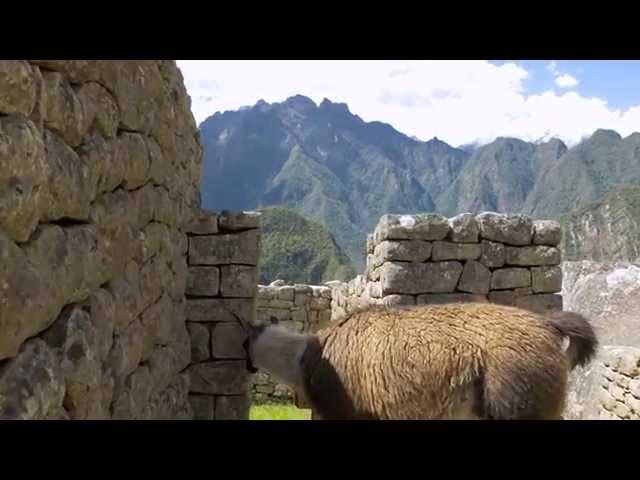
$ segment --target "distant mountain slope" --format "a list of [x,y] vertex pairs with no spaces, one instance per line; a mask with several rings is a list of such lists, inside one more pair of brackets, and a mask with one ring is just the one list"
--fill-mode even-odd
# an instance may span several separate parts
[[325,225],[335,237],[337,242],[361,269],[364,264],[365,232],[372,230],[381,215],[388,213],[402,213],[436,210],[434,199],[454,181],[469,155],[436,139],[426,142],[416,141],[398,132],[389,125],[378,122],[367,123],[349,111],[346,105],[325,100],[318,107],[307,97],[295,96],[282,103],[268,104],[261,101],[252,108],[234,112],[217,113],[203,122],[200,127],[204,151],[202,198],[204,207],[219,209],[253,209],[269,205],[282,205],[292,208]]
[[307,220],[293,211],[285,208],[277,207],[261,209],[262,238],[261,242],[260,283],[267,284],[277,279],[281,279],[293,283],[318,284],[332,280],[348,280],[354,277],[356,273],[348,258],[337,245],[325,227],[315,222]]
[[524,212],[537,217],[546,216],[555,217],[598,200],[609,191],[625,183],[640,182],[640,134],[635,133],[623,139],[616,132],[609,130],[597,130],[593,135],[568,151],[552,166],[545,171],[530,193],[523,208]]
[[204,207],[215,209],[254,209],[272,205],[285,206],[325,226],[359,272],[364,267],[366,237],[383,214],[434,212],[451,216],[461,212],[492,211],[529,214],[536,218],[560,218],[600,200],[609,192],[627,183],[640,184],[640,134],[636,133],[624,139],[613,131],[599,130],[570,150],[558,139],[534,143],[511,138],[499,138],[487,145],[470,145],[454,148],[436,138],[425,142],[411,138],[380,122],[366,122],[351,113],[346,105],[325,100],[319,105],[299,94],[281,103],[268,104],[262,100],[252,107],[233,112],[216,113],[200,125],[204,153],[202,197]]
[[622,261],[632,262],[640,260],[640,184],[624,186],[609,192],[597,202],[575,211],[563,218],[563,252],[567,260]]

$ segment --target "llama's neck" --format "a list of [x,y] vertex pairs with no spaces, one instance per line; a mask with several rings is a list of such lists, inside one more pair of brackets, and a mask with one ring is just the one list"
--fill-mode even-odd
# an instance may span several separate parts
[[311,337],[307,335],[303,335],[286,330],[280,327],[269,326],[253,341],[250,350],[251,360],[255,367],[266,371],[292,387],[301,387],[303,383],[303,378],[301,366],[301,358],[307,346],[307,342]]

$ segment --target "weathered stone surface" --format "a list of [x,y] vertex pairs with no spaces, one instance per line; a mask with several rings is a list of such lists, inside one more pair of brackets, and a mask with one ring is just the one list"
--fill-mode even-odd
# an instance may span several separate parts
[[116,157],[116,163],[121,164],[125,166],[123,184],[124,188],[131,190],[135,189],[143,185],[148,179],[150,164],[150,158],[146,143],[143,136],[137,133],[124,132],[119,135],[115,153]]
[[188,295],[201,296],[217,296],[219,292],[220,282],[220,270],[216,267],[197,267],[193,266],[188,269],[186,293]]
[[533,222],[534,228],[533,243],[536,245],[558,246],[561,242],[562,238],[562,230],[559,222],[550,220],[537,220]]
[[91,177],[89,168],[76,153],[55,134],[47,130],[44,135],[46,159],[48,176],[48,203],[45,218],[49,220],[57,220],[63,218],[68,218],[76,220],[85,220],[89,219],[90,205],[96,194],[96,186]]
[[237,321],[236,316],[244,321],[251,322],[255,316],[255,309],[252,301],[245,299],[188,299],[186,306],[186,316],[188,320],[202,322],[232,322]]
[[54,324],[45,334],[43,338],[48,345],[56,351],[59,356],[60,371],[64,379],[66,388],[65,407],[74,419],[106,418],[107,412],[101,410],[102,405],[99,401],[102,369],[97,333],[87,313],[78,307],[66,309]]
[[[23,251],[0,230],[0,287],[0,341],[0,360],[15,356],[18,352],[22,343],[28,338],[43,330],[53,322],[61,307],[54,299],[49,298],[51,277],[39,274]],[[51,252],[55,255],[60,256],[58,252]]]
[[196,364],[189,366],[188,371],[190,378],[190,392],[199,393],[223,395],[242,395],[247,393],[247,387],[248,373],[246,369],[246,363],[242,360],[223,360]]
[[90,319],[94,327],[97,341],[97,350],[100,360],[104,361],[107,357],[113,343],[114,320],[116,311],[115,300],[109,291],[101,288],[92,293],[87,303],[88,303],[90,314]]
[[36,96],[37,88],[34,70],[26,61],[20,60],[0,60],[0,113],[8,115],[15,114],[20,114],[26,116],[30,116],[36,104]]
[[152,377],[148,366],[144,365],[138,368],[126,378],[122,389],[118,390],[114,396],[114,401],[112,409],[112,417],[114,420],[121,419],[140,419],[144,417],[144,411],[149,402],[153,388]]
[[474,260],[479,258],[482,252],[481,244],[467,244],[437,241],[433,242],[432,261],[453,260]]
[[517,247],[511,247],[507,246],[505,249],[505,260],[508,265],[527,266],[558,265],[561,260],[560,252],[557,248],[545,246]]
[[65,393],[64,381],[54,352],[41,339],[33,339],[25,343],[16,357],[0,367],[0,420],[29,419],[44,419],[52,412],[57,410],[62,404]]
[[411,295],[407,295],[391,294],[383,297],[382,302],[383,305],[391,306],[404,305],[416,305],[416,297]]
[[401,263],[387,262],[381,268],[381,276],[382,292],[385,296],[392,293],[410,294],[433,293],[445,293],[454,291],[463,270],[462,263],[452,261],[450,262],[422,263]]
[[447,218],[435,214],[413,215],[394,215],[388,214],[381,217],[374,232],[374,241],[377,244],[385,240],[408,240],[412,239],[425,240],[441,240],[445,238],[449,232],[450,228]]
[[211,351],[213,358],[220,359],[241,359],[246,358],[246,352],[243,347],[243,343],[246,339],[246,333],[239,323],[235,322],[233,323],[217,323],[213,325],[211,336]]
[[482,295],[478,295],[462,293],[453,293],[449,294],[429,294],[417,296],[417,305],[428,304],[437,304],[460,303],[474,303],[472,302],[486,303],[487,301],[486,297]]
[[536,312],[543,313],[549,311],[557,311],[562,310],[563,304],[562,296],[555,294],[537,294],[533,295],[527,295],[515,298],[515,306]]
[[84,130],[90,130],[95,127],[102,136],[110,139],[116,137],[119,120],[119,112],[116,102],[107,90],[99,84],[95,82],[89,82],[84,84],[76,91],[84,110],[84,119],[85,123]]
[[72,147],[77,147],[81,142],[88,129],[84,107],[78,96],[64,76],[57,72],[45,71],[42,72],[47,101],[46,104],[46,112],[44,122],[47,128],[54,131],[64,139],[65,143]]
[[215,406],[215,418],[218,420],[247,420],[249,417],[249,409],[250,405],[247,396],[241,395],[243,396],[217,396]]
[[463,243],[474,243],[478,242],[479,232],[480,232],[479,227],[474,215],[470,213],[464,213],[449,219],[449,223],[451,229],[449,237],[452,242]]
[[[613,346],[601,346],[598,350],[596,358],[585,368],[577,367],[571,375],[570,380],[565,418],[574,420],[607,419],[617,420],[629,418],[640,419],[638,396],[633,394],[634,386],[639,380],[640,371],[637,367],[640,362],[640,349],[631,347]],[[630,373],[621,375],[618,368],[621,363],[631,365],[633,369],[624,369]],[[628,378],[628,386],[620,388],[619,383],[620,378]]]
[[294,301],[295,291],[295,287],[291,286],[282,286],[277,289],[276,294],[276,298],[281,300],[288,301]]
[[214,420],[215,404],[215,397],[208,395],[189,395],[189,401],[193,410],[193,420]]
[[77,83],[89,81],[95,81],[100,80],[103,76],[104,70],[111,67],[115,69],[120,62],[105,61],[97,60],[30,60],[29,62],[43,67],[48,70],[53,70],[68,76],[69,80]]
[[640,328],[638,328],[638,313],[640,309],[640,265],[631,264],[624,262],[605,263],[589,261],[562,262],[564,308],[586,316],[597,330],[600,342],[604,345],[619,345],[640,348]]
[[457,288],[462,291],[472,293],[485,295],[489,292],[491,284],[491,272],[479,262],[470,259],[469,261],[465,262],[462,274]]
[[[21,117],[0,117],[0,225],[12,239],[22,242],[27,240],[35,229],[39,219],[47,207],[46,203],[48,167],[45,161],[45,151],[43,139],[40,133],[32,122]],[[0,86],[0,97],[3,92]]]
[[211,355],[209,346],[210,342],[210,335],[209,328],[205,325],[188,321],[187,326],[191,341],[191,362],[195,363],[210,359]]
[[405,240],[403,241],[383,241],[376,246],[374,250],[373,261],[373,268],[378,267],[387,261],[403,261],[424,262],[430,258],[432,250],[432,243],[420,240]]
[[534,293],[554,293],[562,291],[562,270],[560,266],[544,266],[542,267],[534,267],[531,269],[532,281],[532,288]]
[[219,228],[225,230],[234,231],[252,229],[257,229],[260,225],[260,212],[254,211],[246,211],[238,212],[222,211],[219,216]]
[[366,246],[366,253],[369,254],[373,254],[374,252],[375,246],[373,234],[369,234],[367,235]]
[[141,321],[136,319],[123,330],[121,334],[115,336],[112,349],[107,360],[108,366],[116,377],[125,377],[134,371],[136,367],[141,361],[144,345],[141,339],[143,335],[143,330]]
[[258,230],[247,230],[247,231],[231,234],[223,234],[211,236],[193,236],[189,238],[189,265],[224,265],[233,263],[237,264],[252,265],[257,265],[258,255]]
[[493,271],[491,279],[491,290],[511,289],[531,286],[531,274],[528,268],[502,268]]
[[479,260],[485,267],[492,268],[499,268],[505,265],[505,248],[503,244],[484,240],[481,243],[482,253]]
[[491,212],[484,212],[476,216],[476,220],[480,228],[480,234],[483,239],[494,241],[517,246],[527,245],[531,244],[533,233],[533,223],[530,218],[522,215],[508,215]]
[[241,265],[224,265],[220,267],[221,280],[220,281],[220,293],[222,297],[252,298],[257,295],[258,272],[256,267]]

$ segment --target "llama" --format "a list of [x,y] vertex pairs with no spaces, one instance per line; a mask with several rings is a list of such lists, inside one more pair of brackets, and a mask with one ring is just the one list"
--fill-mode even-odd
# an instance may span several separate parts
[[[292,332],[275,325],[248,325],[247,348],[249,363],[272,374],[291,387],[310,403],[315,414],[322,419],[561,419],[565,404],[568,375],[575,366],[587,364],[595,354],[598,340],[589,322],[578,314],[567,312],[539,314],[509,306],[485,303],[452,303],[452,304],[403,307],[374,306],[362,310],[312,335]],[[565,349],[562,342],[568,340],[570,345]]]

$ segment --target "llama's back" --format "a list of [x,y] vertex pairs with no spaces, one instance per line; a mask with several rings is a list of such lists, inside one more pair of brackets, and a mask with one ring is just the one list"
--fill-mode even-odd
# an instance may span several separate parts
[[526,416],[538,407],[548,410],[546,397],[564,390],[566,379],[566,360],[556,331],[534,314],[517,309],[491,304],[449,304],[407,308],[373,308],[357,313],[340,325],[335,325],[321,332],[322,357],[327,360],[324,364],[348,395],[354,412],[365,417],[422,419],[426,418],[511,417],[514,413]]

